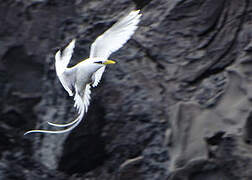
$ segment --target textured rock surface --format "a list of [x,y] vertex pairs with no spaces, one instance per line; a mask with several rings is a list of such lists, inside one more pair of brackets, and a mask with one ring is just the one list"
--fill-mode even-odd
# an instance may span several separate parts
[[[0,2],[0,142],[0,179],[40,180],[61,179],[82,180],[86,179],[103,180],[158,180],[162,179],[173,180],[248,180],[252,179],[252,66],[252,3],[248,0],[120,0],[116,1],[106,0],[21,0],[6,0]],[[25,131],[36,128],[49,128],[46,121],[61,122],[71,121],[75,113],[72,100],[63,89],[55,74],[54,63],[54,54],[58,48],[63,48],[72,38],[77,37],[77,43],[74,56],[71,64],[75,64],[89,55],[89,47],[96,37],[109,27],[120,17],[139,7],[143,14],[140,26],[132,39],[119,51],[112,55],[111,59],[118,60],[117,64],[108,68],[99,87],[92,90],[92,101],[84,122],[68,134],[56,135],[45,135],[37,134],[22,136]]]

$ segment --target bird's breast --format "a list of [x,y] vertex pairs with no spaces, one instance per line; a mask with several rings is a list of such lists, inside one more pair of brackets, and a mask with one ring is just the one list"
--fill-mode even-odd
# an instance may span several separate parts
[[84,63],[80,63],[77,68],[76,75],[76,82],[78,86],[84,86],[84,85],[92,82],[92,75],[101,67],[97,65],[92,63],[93,64]]

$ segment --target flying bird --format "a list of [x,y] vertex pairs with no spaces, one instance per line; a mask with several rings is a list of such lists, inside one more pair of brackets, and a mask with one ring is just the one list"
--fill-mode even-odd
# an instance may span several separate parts
[[68,92],[69,96],[74,96],[74,106],[77,110],[78,114],[77,118],[70,122],[65,124],[57,124],[50,122],[47,123],[52,126],[66,129],[52,131],[48,130],[35,130],[27,131],[24,135],[31,133],[53,133],[55,134],[68,132],[75,128],[80,123],[88,109],[90,102],[91,87],[96,87],[100,81],[107,65],[111,64],[115,64],[116,62],[108,59],[111,54],[116,51],[124,45],[130,38],[134,33],[138,26],[140,19],[141,15],[139,10],[135,10],[130,12],[127,16],[123,17],[110,28],[101,35],[97,37],[95,41],[91,44],[90,57],[82,61],[74,66],[69,68],[67,67],[69,63],[72,56],[75,45],[76,39],[73,39],[63,51],[59,50],[55,55],[55,63],[56,73],[64,89]]

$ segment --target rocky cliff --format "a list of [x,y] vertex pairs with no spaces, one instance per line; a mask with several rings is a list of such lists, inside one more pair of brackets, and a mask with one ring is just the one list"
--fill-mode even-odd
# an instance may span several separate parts
[[[85,180],[197,180],[252,180],[252,43],[252,3],[248,0],[122,0],[115,1],[106,0],[6,0],[0,2],[0,153],[0,180]],[[69,43],[73,37],[78,39],[71,65],[89,56],[90,45],[99,35],[132,9],[140,9],[143,14],[139,29],[123,48],[110,57],[119,63],[108,68],[99,87],[92,89],[92,98],[88,113],[82,123],[70,133],[56,135],[38,134],[22,135],[25,131],[36,128],[48,129],[47,121],[62,123],[72,120],[75,114],[72,99],[64,90],[56,76],[54,65],[54,53]]]

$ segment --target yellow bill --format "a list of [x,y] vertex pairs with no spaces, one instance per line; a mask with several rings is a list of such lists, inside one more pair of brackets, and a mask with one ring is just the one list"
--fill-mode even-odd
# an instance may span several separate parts
[[106,60],[103,64],[107,65],[108,64],[115,64],[116,62],[112,60]]

